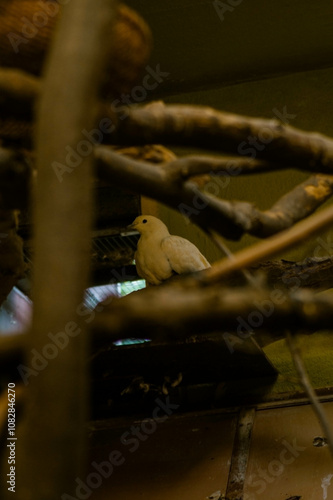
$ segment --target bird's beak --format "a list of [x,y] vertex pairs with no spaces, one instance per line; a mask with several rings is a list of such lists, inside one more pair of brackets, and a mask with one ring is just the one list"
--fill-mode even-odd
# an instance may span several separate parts
[[137,233],[136,226],[136,224],[132,223],[124,228],[124,231],[120,233],[122,236],[129,235],[129,233],[133,233],[133,232]]
[[136,226],[137,228],[137,222],[133,221],[132,224],[128,225],[126,228],[126,230],[130,232],[135,231],[137,232]]

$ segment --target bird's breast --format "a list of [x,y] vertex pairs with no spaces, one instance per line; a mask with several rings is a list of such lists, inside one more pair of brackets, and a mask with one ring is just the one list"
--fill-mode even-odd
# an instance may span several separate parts
[[161,248],[160,242],[156,242],[149,238],[145,239],[141,237],[138,243],[137,250],[135,256],[138,274],[145,279],[151,284],[159,284],[172,276],[173,272],[170,263]]

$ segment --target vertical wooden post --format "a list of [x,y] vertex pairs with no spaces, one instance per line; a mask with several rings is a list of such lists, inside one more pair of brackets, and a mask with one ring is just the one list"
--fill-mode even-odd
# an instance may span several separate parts
[[[34,200],[35,261],[34,286],[34,316],[26,354],[26,366],[35,370],[26,376],[27,394],[24,420],[18,433],[17,448],[17,498],[21,500],[37,500],[60,499],[64,493],[75,495],[75,479],[85,473],[81,463],[85,453],[85,439],[83,427],[87,417],[88,387],[86,368],[87,340],[87,325],[78,323],[77,309],[82,300],[84,290],[87,285],[90,254],[90,240],[92,205],[91,193],[92,175],[92,144],[82,132],[91,130],[96,127],[97,96],[108,45],[111,46],[110,34],[114,19],[115,0],[70,0],[64,8],[46,69],[42,95],[39,103],[36,141],[38,176]],[[60,332],[58,346],[49,332],[54,336]]]

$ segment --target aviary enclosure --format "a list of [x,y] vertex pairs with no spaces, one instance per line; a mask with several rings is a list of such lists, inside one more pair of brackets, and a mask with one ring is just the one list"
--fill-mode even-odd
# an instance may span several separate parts
[[[327,498],[332,475],[327,474],[304,496],[306,467],[297,466],[298,487],[288,484],[288,467],[305,457],[330,471],[333,439],[330,423],[333,379],[313,389],[298,342],[325,331],[328,351],[333,317],[331,239],[317,238],[333,226],[333,207],[325,203],[333,194],[333,141],[329,136],[292,127],[287,109],[270,119],[244,116],[205,106],[149,101],[151,93],[169,77],[162,65],[148,65],[154,40],[149,25],[133,10],[112,0],[1,0],[0,5],[0,130],[1,138],[0,161],[0,296],[3,304],[14,286],[21,288],[33,302],[32,322],[23,331],[0,336],[1,372],[0,422],[1,426],[3,497],[21,500],[91,498],[99,499],[139,494],[140,498],[276,499]],[[140,212],[140,196],[151,198],[175,210],[192,223],[200,227],[221,254],[211,268],[192,275],[178,276],[161,285],[144,288],[122,297],[112,294],[90,309],[83,300],[86,288],[138,280],[133,258],[138,236],[127,227]],[[260,411],[283,408],[308,408],[311,402],[321,434],[313,437],[311,450],[294,437],[273,437],[278,425],[272,424],[263,444],[266,469],[252,469],[251,458],[256,459],[251,435]],[[219,187],[225,179],[294,170],[308,173],[308,177],[263,211],[252,201],[228,199],[220,195]],[[264,348],[285,338],[296,368],[291,382],[299,388],[278,396],[272,389],[278,377],[289,377],[271,362]],[[280,258],[281,253],[317,236],[316,250],[299,263]],[[221,21],[242,2],[207,2]],[[210,446],[216,454],[222,437],[223,459],[207,461],[203,479],[198,465]],[[239,241],[246,234],[260,240],[234,253],[228,250],[228,241]],[[144,484],[135,485],[130,476],[136,470]],[[280,478],[285,478],[289,487],[281,490]],[[193,456],[196,465],[182,467]],[[153,442],[162,426],[160,437],[159,445]],[[269,455],[278,441],[282,446]],[[322,448],[324,455],[312,455]]]

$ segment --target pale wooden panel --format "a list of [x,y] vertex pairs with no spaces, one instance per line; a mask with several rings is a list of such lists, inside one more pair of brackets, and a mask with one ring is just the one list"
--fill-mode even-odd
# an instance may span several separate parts
[[[90,500],[108,500],[112,498],[159,500],[179,499],[184,500],[203,500],[219,490],[223,493],[226,488],[235,429],[235,421],[233,416],[219,415],[175,417],[157,425],[156,430],[144,441],[140,441],[140,446],[132,454],[129,450],[135,444],[125,447],[120,441],[121,436],[124,432],[129,431],[132,425],[110,431],[103,437],[108,440],[109,445],[92,450],[91,460],[99,463],[103,460],[107,460],[110,452],[116,449],[120,451],[125,459],[123,464],[115,468],[110,477],[104,480],[100,487],[95,489]],[[94,439],[103,440],[102,434]],[[141,426],[140,422],[136,422],[134,426]]]
[[[256,416],[253,432],[245,490],[244,500],[286,500],[292,498],[306,500],[331,500],[333,496],[333,463],[327,446],[321,447],[313,447],[313,438],[322,436],[322,431],[310,405],[259,411]],[[333,422],[333,403],[325,403],[324,406],[331,422]]]

